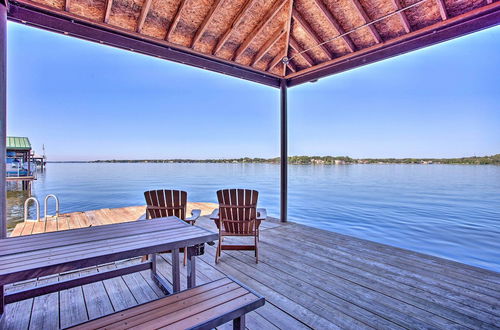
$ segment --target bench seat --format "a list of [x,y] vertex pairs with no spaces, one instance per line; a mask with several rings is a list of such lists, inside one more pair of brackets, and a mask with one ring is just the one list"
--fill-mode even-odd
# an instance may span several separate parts
[[265,299],[233,280],[226,277],[221,279],[205,284],[162,298],[93,320],[78,325],[71,329],[127,329],[131,328],[144,329],[210,329],[216,327],[232,320],[234,328],[245,329],[244,320],[245,314],[265,304]]

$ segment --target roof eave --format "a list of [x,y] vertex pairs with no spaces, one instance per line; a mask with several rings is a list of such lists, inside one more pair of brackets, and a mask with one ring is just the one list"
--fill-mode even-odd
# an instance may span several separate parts
[[359,67],[382,60],[442,42],[500,24],[500,2],[493,3],[466,13],[432,25],[427,27],[388,41],[315,66],[293,74],[286,76],[287,84],[290,87],[302,84],[308,82],[314,82],[322,78]]
[[280,84],[281,77],[224,60],[213,56],[200,54],[183,47],[170,45],[148,38],[137,36],[127,31],[117,28],[113,28],[61,11],[46,8],[42,5],[27,4],[19,2],[10,2],[8,16],[9,20],[63,34],[70,35],[74,37],[152,56],[236,77],[262,84],[278,88]]

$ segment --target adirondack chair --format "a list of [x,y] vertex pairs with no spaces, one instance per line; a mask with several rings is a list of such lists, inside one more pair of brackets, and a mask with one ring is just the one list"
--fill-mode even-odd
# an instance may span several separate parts
[[[187,192],[178,190],[153,190],[144,192],[144,194],[147,206],[146,211],[146,219],[151,219],[171,216],[175,216],[194,226],[196,220],[201,216],[201,210],[197,209],[192,210],[191,217],[187,218],[186,216],[187,198]],[[184,248],[184,265],[187,265],[187,248]]]
[[[245,189],[226,189],[217,191],[217,195],[219,203],[219,209],[214,211],[211,216],[219,230],[219,238],[215,261],[218,264],[222,250],[255,250],[256,263],[258,263],[258,253],[259,227],[262,220],[266,218],[266,213],[265,209],[257,209],[258,191]],[[250,237],[254,237],[254,244],[250,245],[223,245],[224,238],[229,236]]]

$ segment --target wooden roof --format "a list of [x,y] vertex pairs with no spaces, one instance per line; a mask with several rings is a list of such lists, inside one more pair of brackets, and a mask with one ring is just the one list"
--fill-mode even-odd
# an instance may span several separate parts
[[500,22],[500,1],[490,0],[19,0],[10,2],[9,19],[16,21],[94,41],[196,66],[277,87],[281,79],[286,79],[289,86],[295,85],[396,55],[495,25]]

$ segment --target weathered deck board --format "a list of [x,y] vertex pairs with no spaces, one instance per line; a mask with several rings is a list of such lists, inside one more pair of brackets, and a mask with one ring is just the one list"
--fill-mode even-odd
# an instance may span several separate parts
[[[498,328],[500,324],[500,274],[447,260],[292,223],[281,224],[270,219],[261,225],[260,262],[256,265],[251,251],[224,251],[219,265],[214,264],[215,247],[207,246],[205,254],[197,259],[197,282],[201,284],[229,275],[265,296],[268,301],[265,306],[247,316],[247,329],[272,329],[401,328]],[[8,305],[2,328],[21,329],[59,326],[63,327],[110,313],[164,296],[151,279],[149,271],[144,271]],[[136,220],[144,214],[144,206],[116,209],[106,209],[61,215],[59,219],[38,223],[29,222],[20,224],[12,231],[12,236],[27,235],[48,231],[62,230]],[[170,254],[163,254],[158,263],[158,271],[170,281]],[[217,205],[207,203],[190,203],[188,209],[199,208],[205,216]],[[58,281],[57,277],[15,285],[16,289],[49,281]],[[201,217],[197,224],[215,231],[215,225],[206,217]],[[117,266],[112,264],[86,270],[80,273],[94,272]],[[81,275],[74,273],[60,275],[59,279]],[[181,277],[185,278],[186,267],[181,267]],[[124,263],[140,262],[135,258]],[[230,329],[229,323],[219,329]],[[180,287],[187,287],[184,279]],[[234,238],[234,243],[244,238]]]

